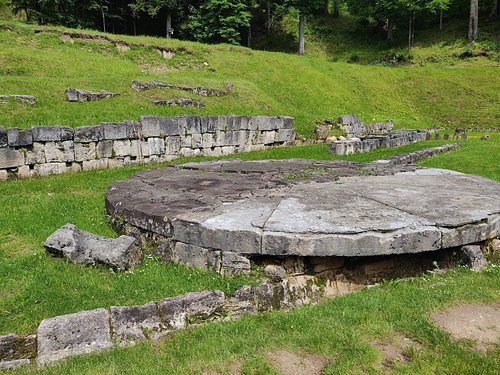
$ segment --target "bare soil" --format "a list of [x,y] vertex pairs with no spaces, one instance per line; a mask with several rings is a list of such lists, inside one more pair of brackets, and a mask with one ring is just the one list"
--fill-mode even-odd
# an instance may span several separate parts
[[455,339],[462,340],[462,339],[475,341],[475,349],[482,351],[487,351],[495,345],[500,344],[500,300],[492,304],[473,303],[456,305],[445,310],[432,315],[432,319],[439,327],[452,335]]
[[282,375],[320,375],[329,362],[327,358],[322,356],[307,354],[299,354],[284,350],[278,350],[267,354],[266,356],[272,366]]
[[384,340],[378,340],[371,343],[382,355],[382,365],[386,368],[393,368],[397,363],[404,364],[410,362],[409,349],[412,348],[418,350],[422,349],[422,345],[412,339],[407,337],[400,333],[396,333],[394,337],[389,337]]

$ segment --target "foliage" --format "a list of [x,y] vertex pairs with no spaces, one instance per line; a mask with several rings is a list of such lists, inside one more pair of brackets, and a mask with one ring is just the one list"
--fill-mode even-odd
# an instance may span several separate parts
[[241,32],[243,28],[247,28],[250,24],[251,14],[246,3],[240,0],[207,0],[200,8],[192,10],[192,14],[189,18],[188,29],[195,40],[210,43],[222,43],[239,44],[241,40]]

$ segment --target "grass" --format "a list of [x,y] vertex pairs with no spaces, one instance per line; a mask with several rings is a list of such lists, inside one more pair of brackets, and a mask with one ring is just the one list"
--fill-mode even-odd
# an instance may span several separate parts
[[[17,32],[0,30],[0,85],[2,93],[19,93],[35,95],[39,101],[35,107],[13,103],[3,104],[0,113],[0,124],[6,127],[28,127],[39,124],[46,125],[64,124],[72,126],[95,124],[104,121],[119,121],[137,118],[144,114],[174,115],[183,114],[237,114],[290,115],[296,117],[296,128],[302,135],[311,136],[316,121],[335,118],[345,113],[356,113],[365,121],[383,121],[391,117],[399,128],[425,128],[438,125],[448,127],[498,127],[500,123],[499,95],[496,70],[488,65],[492,61],[485,58],[472,64],[460,65],[463,69],[449,69],[441,64],[428,63],[423,66],[404,66],[392,68],[383,66],[351,64],[330,61],[326,58],[254,51],[244,48],[225,45],[208,46],[199,44],[144,37],[117,36],[116,38],[150,45],[183,46],[188,52],[180,52],[171,60],[164,60],[154,49],[147,47],[133,47],[130,52],[121,53],[113,46],[86,42],[64,43],[54,34],[34,34],[31,28],[11,21]],[[159,107],[150,103],[151,98],[187,96],[185,92],[154,90],[138,93],[129,88],[133,79],[145,81],[154,79],[162,81],[222,88],[224,82],[232,82],[235,88],[234,93],[226,97],[204,98],[206,109]],[[119,97],[97,102],[73,103],[66,102],[64,91],[69,87],[93,90],[106,89],[123,94]],[[159,73],[150,70],[159,67],[165,70]]]
[[[115,37],[146,45],[121,54],[112,46],[84,42],[64,43],[54,34],[34,34],[31,27],[9,20],[16,32],[0,31],[0,85],[2,92],[35,94],[39,103],[35,108],[10,102],[0,107],[0,124],[9,127],[27,127],[37,124],[67,124],[73,126],[135,118],[143,114],[283,114],[296,116],[297,129],[304,135],[311,135],[315,121],[355,112],[366,121],[393,118],[398,126],[421,128],[433,125],[498,127],[500,114],[497,77],[489,59],[479,58],[461,65],[464,69],[447,69],[449,60],[397,67],[351,64],[330,61],[331,57],[300,56],[262,52],[225,45],[210,46],[168,40],[168,46],[185,48],[170,61],[162,60],[151,45],[167,45],[166,40],[151,38]],[[134,347],[96,355],[74,358],[38,371],[42,374],[194,374],[206,372],[229,373],[231,363],[241,362],[244,374],[273,374],[272,364],[265,359],[265,352],[280,348],[321,354],[333,359],[325,374],[372,374],[384,372],[380,355],[368,342],[401,332],[421,343],[424,350],[410,353],[411,363],[395,366],[391,371],[401,374],[497,374],[500,370],[500,352],[497,348],[485,354],[473,350],[470,342],[457,342],[435,327],[428,318],[432,312],[461,301],[495,301],[500,299],[500,267],[493,265],[480,274],[459,268],[445,275],[425,275],[417,278],[384,283],[377,287],[289,312],[274,312],[174,333],[159,343],[140,343]],[[99,307],[139,304],[190,291],[220,289],[228,293],[255,279],[241,277],[229,278],[180,266],[163,264],[150,257],[132,272],[115,272],[104,267],[82,267],[47,255],[43,247],[44,240],[59,227],[69,222],[99,235],[114,236],[104,211],[104,194],[109,184],[152,166],[138,166],[0,183],[0,334],[33,332],[43,318]],[[491,133],[490,141],[479,141],[480,133],[471,133],[458,150],[422,161],[422,165],[472,173],[500,181],[500,133]],[[208,107],[203,110],[153,107],[148,98],[182,95],[178,92],[150,91],[137,94],[128,88],[132,79],[147,80],[154,79],[220,88],[225,80],[235,83],[235,93],[227,97],[204,99]],[[326,145],[274,149],[231,156],[249,160],[303,158],[324,160],[339,158],[329,153]],[[63,91],[68,87],[111,90],[122,93],[121,97],[107,101],[87,103],[66,103]],[[367,162],[405,152],[441,145],[445,141],[431,141],[344,157],[339,159]],[[148,70],[157,66],[170,70],[158,74]],[[33,373],[34,366],[13,373]],[[434,54],[433,46],[422,52]]]

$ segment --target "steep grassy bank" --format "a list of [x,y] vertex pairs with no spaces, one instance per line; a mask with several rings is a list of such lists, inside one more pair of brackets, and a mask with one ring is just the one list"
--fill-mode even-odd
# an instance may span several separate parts
[[[64,42],[55,34],[34,34],[31,28],[13,24],[15,31],[0,30],[0,93],[18,93],[35,95],[39,101],[35,107],[13,103],[1,104],[0,124],[7,127],[27,127],[38,124],[48,125],[65,124],[72,126],[137,118],[143,114],[173,115],[190,113],[203,114],[255,114],[274,115],[283,114],[295,117],[297,130],[304,135],[310,135],[316,121],[349,113],[356,113],[365,121],[393,119],[398,127],[421,128],[439,125],[453,128],[459,126],[500,126],[500,117],[497,69],[481,61],[452,67],[429,63],[422,66],[386,67],[329,62],[326,58],[254,51],[245,48],[222,45],[212,46],[151,38],[122,37],[129,42],[182,48],[172,60],[165,60],[152,47],[133,47],[127,52],[119,52],[114,46],[82,41]],[[205,109],[158,107],[151,104],[149,99],[188,96],[185,92],[154,90],[138,93],[129,88],[133,79],[152,80],[220,88],[227,82],[234,83],[234,92],[229,96],[214,98],[202,98],[206,105]],[[79,103],[66,103],[64,90],[69,87],[97,90],[106,89],[121,93],[120,97],[99,102]]]

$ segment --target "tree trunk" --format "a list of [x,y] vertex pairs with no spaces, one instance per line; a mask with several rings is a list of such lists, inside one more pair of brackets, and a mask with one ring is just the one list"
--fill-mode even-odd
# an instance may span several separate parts
[[329,5],[330,1],[328,0],[324,0],[324,13],[325,15],[329,15]]
[[409,19],[409,26],[408,43],[408,55],[412,54],[411,53],[412,37],[412,16],[410,16]]
[[267,1],[266,2],[266,23],[265,25],[267,34],[270,34],[271,28],[271,1],[269,0]]
[[249,25],[248,30],[247,47],[250,48],[251,48],[252,42],[252,30],[251,25]]
[[489,17],[491,19],[495,19],[498,15],[498,0],[493,0],[492,3],[492,8]]
[[339,17],[340,15],[340,0],[334,0],[334,7],[333,16],[335,17]]
[[103,7],[101,7],[102,22],[103,24],[103,32],[106,33],[106,26],[105,15]]
[[471,0],[470,11],[469,31],[468,34],[469,41],[473,43],[477,40],[479,32],[478,24],[479,10],[478,4],[478,0]]
[[412,22],[411,39],[411,44],[414,45],[415,37],[415,16],[416,15],[412,14]]
[[171,32],[170,34],[171,28],[171,13],[169,12],[167,12],[166,21],[166,38],[169,39],[171,38]]
[[298,50],[299,55],[304,55],[305,51],[305,16],[302,10],[299,14],[299,52]]
[[137,18],[133,17],[133,32],[135,37],[137,35],[136,28],[136,19]]
[[443,24],[443,9],[440,9],[440,19],[439,23],[440,21],[439,26],[440,30],[442,30]]
[[387,40],[392,41],[393,39],[393,24],[391,18],[387,19]]

